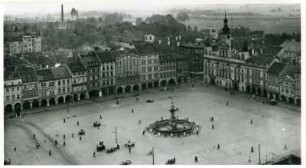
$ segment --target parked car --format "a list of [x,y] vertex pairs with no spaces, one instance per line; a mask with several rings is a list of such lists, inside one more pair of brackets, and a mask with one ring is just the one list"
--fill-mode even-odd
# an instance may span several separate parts
[[154,102],[153,99],[149,99],[145,101],[148,103],[153,103]]
[[121,165],[131,165],[132,164],[131,160],[125,160],[121,162]]
[[273,99],[268,102],[272,105],[277,105],[277,101],[274,99]]
[[164,163],[168,165],[171,164],[175,164],[175,158],[171,158],[173,159],[168,159],[166,163]]
[[81,135],[85,135],[85,131],[82,129],[81,129],[78,134]]

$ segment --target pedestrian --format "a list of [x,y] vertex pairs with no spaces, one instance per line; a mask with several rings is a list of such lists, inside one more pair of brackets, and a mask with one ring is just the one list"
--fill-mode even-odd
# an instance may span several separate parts
[[49,156],[51,156],[51,150],[49,150]]
[[34,141],[36,137],[35,136],[35,132],[33,135],[33,139]]
[[14,147],[14,151],[16,152],[16,147]]
[[136,97],[136,101],[140,100],[138,98],[138,97]]
[[72,133],[72,138],[74,138],[74,133]]
[[227,100],[227,107],[229,105]]
[[77,121],[77,126],[79,126],[79,121]]
[[141,124],[141,120],[140,119],[138,123]]
[[218,143],[217,147],[218,151],[220,149],[220,145]]
[[94,150],[93,155],[93,157],[96,158],[96,154]]
[[134,109],[133,110],[132,108],[131,113],[134,113]]
[[118,143],[117,145],[117,149],[120,149],[120,147]]
[[212,123],[214,121],[214,117],[212,117]]
[[251,153],[255,152],[254,151],[253,146],[251,146]]
[[287,149],[287,145],[285,143],[284,148],[286,151]]
[[82,139],[80,135],[79,140],[83,140]]
[[66,146],[65,140],[63,143],[63,146]]
[[64,133],[63,138],[65,141],[65,135]]
[[212,125],[212,129],[214,129],[214,125]]
[[250,164],[251,160],[250,155],[248,161]]
[[129,147],[129,153],[131,153],[131,147],[129,145],[128,149]]
[[54,142],[57,147],[57,140],[54,141],[56,142]]
[[250,123],[253,124],[252,118]]
[[38,149],[40,145],[38,144],[40,143],[36,142],[36,149]]
[[143,135],[145,135],[145,130],[143,130]]
[[198,130],[196,131],[197,135],[199,135],[199,131]]
[[102,119],[102,115],[100,113],[100,119]]
[[198,160],[198,157],[196,155],[195,157],[195,161],[197,164]]
[[63,120],[63,123],[65,123],[65,117]]

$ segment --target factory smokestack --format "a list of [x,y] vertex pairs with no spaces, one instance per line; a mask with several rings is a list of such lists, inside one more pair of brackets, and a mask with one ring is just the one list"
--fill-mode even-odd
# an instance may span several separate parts
[[61,6],[61,22],[65,21],[64,20],[64,14],[63,3]]

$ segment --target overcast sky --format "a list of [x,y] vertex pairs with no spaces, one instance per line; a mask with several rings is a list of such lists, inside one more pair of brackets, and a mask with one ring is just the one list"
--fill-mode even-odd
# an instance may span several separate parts
[[[105,11],[135,11],[158,12],[167,9],[175,7],[179,7],[192,6],[196,7],[201,4],[203,8],[208,8],[208,5],[204,5],[202,4],[213,3],[221,3],[225,4],[232,3],[238,4],[245,3],[268,3],[275,2],[275,0],[250,0],[246,1],[230,0],[217,1],[205,0],[52,0],[54,1],[46,0],[25,0],[13,1],[5,0],[2,4],[4,8],[4,14],[22,14],[27,13],[40,14],[55,13],[59,13],[61,4],[64,4],[64,11],[69,12],[73,7],[82,11],[104,10]],[[284,3],[289,3],[285,0],[277,0],[277,2]],[[297,2],[299,0],[290,0],[290,3]],[[220,7],[220,5],[214,5],[214,9]]]

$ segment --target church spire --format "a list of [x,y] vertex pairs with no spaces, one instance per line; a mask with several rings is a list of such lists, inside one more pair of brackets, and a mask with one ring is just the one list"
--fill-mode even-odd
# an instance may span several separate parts
[[222,29],[223,34],[228,35],[230,32],[230,30],[228,26],[228,22],[226,14],[226,10],[225,12],[224,25]]

